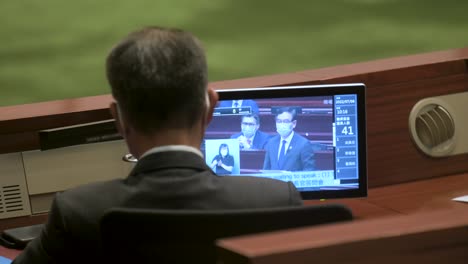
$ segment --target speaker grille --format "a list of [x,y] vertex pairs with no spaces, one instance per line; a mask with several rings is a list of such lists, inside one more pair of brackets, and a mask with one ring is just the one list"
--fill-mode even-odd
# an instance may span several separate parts
[[18,211],[24,210],[23,205],[21,194],[20,186],[18,185],[12,185],[8,186],[2,186],[2,188],[0,194],[0,213],[2,213]]
[[435,147],[453,138],[455,131],[455,125],[453,119],[449,113],[446,109],[439,105],[431,105],[431,108],[427,111],[419,115],[416,119],[416,132],[420,140],[426,147],[431,148]]

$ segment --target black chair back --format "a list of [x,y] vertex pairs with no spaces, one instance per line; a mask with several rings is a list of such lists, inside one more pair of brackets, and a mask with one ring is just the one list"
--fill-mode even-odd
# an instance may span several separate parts
[[107,212],[101,220],[101,234],[105,258],[111,263],[216,263],[216,250],[215,241],[220,238],[272,231],[291,228],[352,220],[353,216],[350,210],[342,205],[331,204],[327,205],[260,209],[234,210],[218,210],[214,211],[198,210],[166,210],[144,209],[114,208]]

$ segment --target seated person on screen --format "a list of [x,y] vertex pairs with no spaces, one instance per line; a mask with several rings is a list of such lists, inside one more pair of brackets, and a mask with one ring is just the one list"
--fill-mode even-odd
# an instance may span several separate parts
[[211,167],[215,172],[216,174],[221,175],[231,174],[233,169],[234,164],[234,160],[233,156],[229,154],[229,149],[228,145],[223,143],[224,144],[220,144],[219,149],[219,154],[214,157],[212,161]]
[[30,242],[23,252],[15,259],[13,263],[107,263],[101,253],[99,222],[104,212],[112,207],[171,209],[234,209],[260,207],[296,206],[303,204],[299,193],[292,183],[263,178],[247,177],[224,177],[215,175],[207,165],[199,148],[218,99],[216,91],[207,87],[207,69],[205,55],[199,40],[189,33],[180,30],[155,27],[148,27],[131,33],[113,48],[107,58],[106,71],[114,100],[110,105],[110,110],[130,152],[138,161],[127,178],[88,184],[59,193],[54,198],[46,225],[40,236]]
[[238,133],[231,136],[231,138],[239,140],[239,145],[241,150],[263,149],[270,138],[270,135],[267,134],[258,130],[260,126],[260,120],[258,115],[254,114],[250,114],[242,116],[241,121],[241,132]]
[[314,158],[313,147],[308,139],[294,132],[294,128],[297,126],[296,111],[294,108],[285,107],[277,110],[275,119],[278,135],[277,135],[270,139],[265,148],[266,152],[263,169],[268,170],[302,171],[309,171],[314,170],[315,161]]
[[242,107],[250,107],[252,115],[253,114],[259,114],[259,108],[257,104],[254,100],[223,100],[222,102],[221,100],[218,106],[219,107],[237,108]]

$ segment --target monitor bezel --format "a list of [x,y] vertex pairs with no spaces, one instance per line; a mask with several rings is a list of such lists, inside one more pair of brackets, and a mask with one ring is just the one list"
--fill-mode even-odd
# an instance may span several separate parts
[[367,151],[366,112],[366,88],[364,83],[347,83],[345,84],[332,84],[310,85],[295,85],[264,87],[243,88],[229,89],[215,89],[218,93],[220,101],[225,100],[256,99],[269,99],[295,97],[332,96],[338,95],[353,94],[357,94],[357,108],[358,144],[359,184],[358,189],[300,191],[301,195],[304,200],[346,198],[363,197],[367,197],[368,184],[367,183]]

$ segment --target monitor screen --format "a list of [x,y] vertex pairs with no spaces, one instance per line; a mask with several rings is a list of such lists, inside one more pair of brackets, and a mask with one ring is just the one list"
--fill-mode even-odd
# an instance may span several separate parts
[[213,118],[206,131],[201,149],[204,153],[206,162],[218,175],[229,176],[244,175],[273,178],[294,183],[304,199],[313,199],[361,197],[367,194],[365,103],[365,84],[338,84],[336,85],[318,85],[250,88],[218,90],[220,100],[214,111]]

